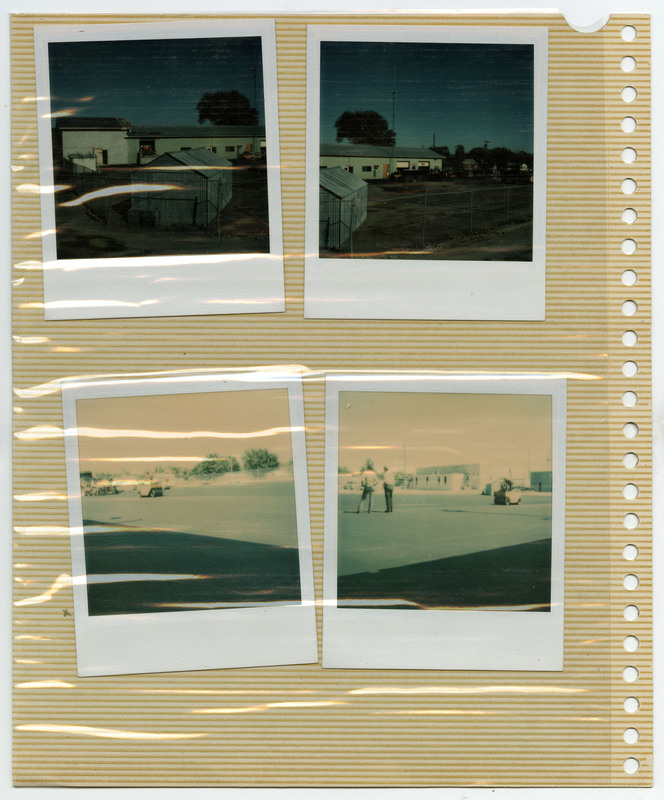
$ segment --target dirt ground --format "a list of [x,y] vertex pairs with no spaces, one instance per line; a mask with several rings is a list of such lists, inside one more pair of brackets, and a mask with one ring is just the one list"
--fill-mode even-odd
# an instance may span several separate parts
[[382,181],[368,184],[367,218],[338,251],[321,251],[321,257],[404,259],[530,261],[532,257],[532,184],[510,186],[474,179],[472,180],[444,182],[435,181],[400,183]]
[[[59,193],[56,198],[57,254],[60,259],[157,256],[155,255],[203,255],[237,253],[269,253],[269,235],[266,169],[240,169],[233,176],[233,197],[221,214],[219,232],[215,221],[205,229],[130,227],[127,222],[127,213],[132,203],[128,196],[115,196],[72,207],[63,207],[61,203],[74,199],[77,195],[73,189]],[[130,174],[136,167],[118,168],[104,168],[94,188],[130,184]],[[56,182],[68,184],[67,176],[60,176]]]

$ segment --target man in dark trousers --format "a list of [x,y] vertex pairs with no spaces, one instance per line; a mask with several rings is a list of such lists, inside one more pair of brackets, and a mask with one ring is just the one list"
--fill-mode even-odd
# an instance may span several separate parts
[[394,479],[394,474],[390,468],[384,465],[383,480],[383,484],[386,506],[385,512],[390,513],[393,511],[393,501]]

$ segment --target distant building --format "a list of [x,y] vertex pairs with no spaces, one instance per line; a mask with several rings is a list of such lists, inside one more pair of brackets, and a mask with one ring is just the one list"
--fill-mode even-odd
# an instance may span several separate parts
[[203,147],[223,157],[233,161],[244,156],[251,158],[261,158],[265,153],[266,147],[264,126],[231,126],[197,125],[199,126],[134,126],[127,134],[127,163],[147,164],[164,153],[179,150],[197,149]]
[[546,470],[544,471],[530,471],[530,486],[532,490],[543,492],[552,492],[552,470]]
[[457,491],[462,489],[472,491],[480,491],[480,466],[477,462],[472,464],[463,464],[418,468],[414,476],[408,476],[408,484],[410,488],[427,489],[445,491]]
[[373,145],[334,143],[321,143],[320,148],[320,168],[328,168],[339,167],[367,181],[386,179],[399,170],[420,170],[425,171],[442,170],[444,159],[442,155],[426,148],[408,147],[388,147]]
[[55,163],[65,164],[72,154],[94,154],[99,166],[106,166],[150,163],[163,154],[177,150],[193,150],[203,147],[232,161],[244,158],[251,159],[264,157],[266,148],[265,127],[258,125],[235,126],[231,125],[217,126],[209,125],[187,126],[132,126],[130,122],[120,118],[74,117],[57,118],[53,134]]
[[319,247],[327,249],[338,249],[364,221],[367,215],[367,182],[339,167],[320,169],[319,219]]
[[204,148],[193,150],[177,151],[166,153],[153,160],[149,168],[134,171],[131,176],[132,185],[145,184],[163,185],[163,191],[132,191],[132,202],[129,220],[135,224],[151,225],[157,227],[204,227],[214,220],[232,198],[232,162]]

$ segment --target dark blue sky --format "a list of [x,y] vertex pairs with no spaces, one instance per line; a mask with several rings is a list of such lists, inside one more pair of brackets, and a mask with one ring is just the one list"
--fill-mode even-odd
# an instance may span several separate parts
[[448,145],[452,151],[458,143],[468,150],[489,140],[489,147],[502,147],[533,152],[534,78],[534,45],[442,43],[321,42],[321,142],[334,142],[336,137],[334,122],[346,110],[373,110],[383,115],[392,128],[392,89],[396,87],[395,128],[398,146],[431,146],[435,134],[437,146]]
[[49,44],[49,57],[52,112],[76,108],[78,116],[121,117],[136,125],[198,124],[196,104],[205,92],[237,90],[246,96],[259,113],[259,123],[264,124],[261,37],[100,41],[94,42],[58,42]]

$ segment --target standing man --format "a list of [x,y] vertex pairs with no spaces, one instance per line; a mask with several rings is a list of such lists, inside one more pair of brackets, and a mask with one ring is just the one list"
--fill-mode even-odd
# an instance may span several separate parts
[[393,510],[394,474],[390,468],[384,465],[383,484],[386,506],[385,512],[390,514]]
[[366,466],[362,471],[361,480],[362,494],[358,505],[357,512],[359,515],[363,503],[366,498],[368,498],[368,513],[372,513],[373,494],[378,483],[378,478],[373,469],[373,464],[369,461]]

